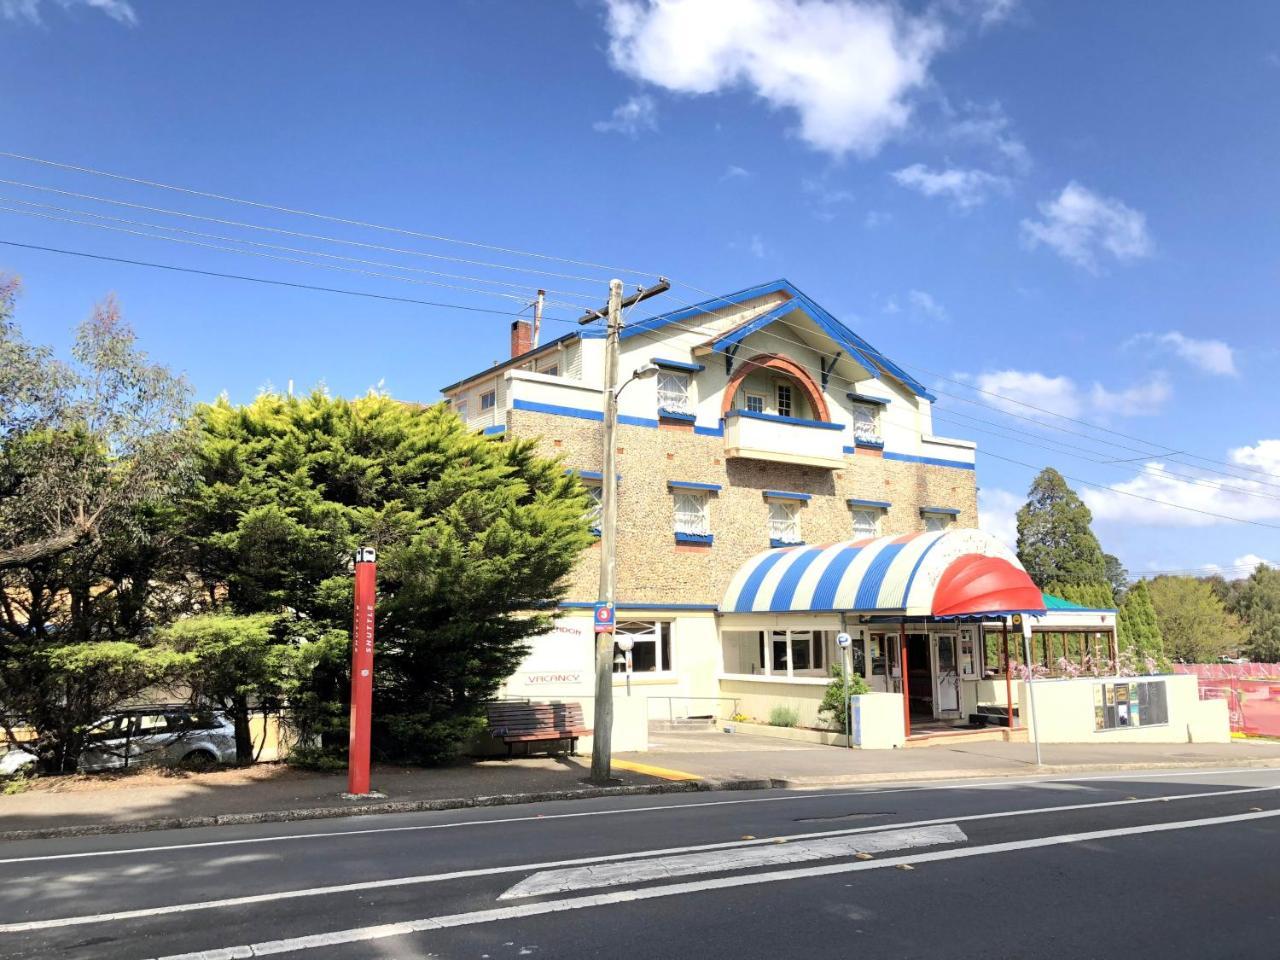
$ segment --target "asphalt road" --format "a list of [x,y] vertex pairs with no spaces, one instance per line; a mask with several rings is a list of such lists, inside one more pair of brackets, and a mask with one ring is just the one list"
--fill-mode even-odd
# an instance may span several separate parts
[[427,958],[747,958],[1280,957],[1280,769],[1092,776],[1068,780],[973,782],[814,791],[719,793],[584,800],[501,808],[0,844],[0,958],[76,957],[131,960],[160,957]]

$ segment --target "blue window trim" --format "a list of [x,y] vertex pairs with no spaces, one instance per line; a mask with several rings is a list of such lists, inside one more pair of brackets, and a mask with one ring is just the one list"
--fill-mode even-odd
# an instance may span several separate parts
[[[515,399],[512,404],[513,409],[536,413],[602,422],[604,416],[600,411]],[[619,424],[657,429],[660,421],[655,418],[645,418],[627,415],[619,415]],[[694,423],[694,434],[720,437],[724,434],[723,425],[713,426],[698,425]]]
[[668,480],[667,484],[669,488],[703,491],[716,492],[722,489],[721,485],[711,483],[687,481]]
[[507,429],[505,425],[492,425],[481,430],[484,436],[498,436],[503,434]]
[[883,455],[886,460],[914,463],[975,471],[977,465],[968,462],[956,461],[888,451],[886,450]]
[[[572,468],[568,468],[563,471],[566,476],[571,475],[576,475],[580,480],[602,482],[603,478],[602,472],[585,470],[579,470]],[[618,482],[622,482],[622,476],[620,473],[615,476]]]
[[678,532],[674,533],[675,542],[679,543],[705,545],[711,545],[714,541],[713,535],[701,535]]
[[681,422],[692,423],[696,423],[696,416],[688,413],[661,408],[659,408],[659,420],[673,420]]
[[889,400],[880,398],[867,396],[851,392],[845,394],[850,401],[863,404],[883,406],[890,404]]
[[884,446],[883,440],[877,441],[863,439],[855,439],[855,447],[859,447],[871,449],[878,449],[883,450]]
[[779,499],[801,501],[808,501],[812,499],[812,495],[805,493],[769,490],[764,490],[762,496],[766,499]]
[[754,412],[742,409],[732,409],[725,414],[726,419],[734,417],[784,423],[806,427],[839,431],[843,431],[845,426],[840,424],[814,420]]
[[931,514],[937,514],[954,516],[958,516],[961,511],[956,508],[933,506],[923,506],[919,508],[920,515]]
[[723,425],[713,427],[703,426],[695,424],[693,430],[696,435],[719,437],[724,437],[724,432]]
[[691,363],[654,357],[649,361],[658,367],[663,368],[692,373],[700,372],[705,370],[705,366],[701,364]]
[[600,539],[602,535],[600,528],[596,527],[592,527],[589,532],[596,538]]
[[846,501],[850,507],[871,508],[886,510],[891,507],[892,502],[851,498]]
[[770,539],[770,548],[780,548],[804,546],[805,545],[803,541],[797,541],[795,542],[776,539]]

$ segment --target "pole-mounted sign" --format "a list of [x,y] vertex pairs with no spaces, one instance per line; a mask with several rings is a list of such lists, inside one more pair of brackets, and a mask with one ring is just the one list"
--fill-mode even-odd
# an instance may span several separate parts
[[612,633],[615,628],[615,608],[613,603],[596,603],[594,609],[594,615],[595,633]]
[[376,551],[371,548],[361,548],[355,554],[353,643],[352,653],[348,793],[352,795],[366,795],[370,793],[370,743],[376,590]]

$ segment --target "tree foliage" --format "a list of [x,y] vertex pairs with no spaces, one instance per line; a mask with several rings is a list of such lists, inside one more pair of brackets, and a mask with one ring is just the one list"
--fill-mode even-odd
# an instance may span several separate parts
[[1138,663],[1149,657],[1160,662],[1165,656],[1165,648],[1156,612],[1146,582],[1139,580],[1126,592],[1118,613],[1118,637],[1120,650],[1130,652]]
[[1189,577],[1161,576],[1146,582],[1163,642],[1165,654],[1172,659],[1184,662],[1212,662],[1222,655],[1236,653],[1244,637],[1238,619],[1226,609],[1210,585],[1203,580]]
[[1029,491],[1028,501],[1017,513],[1017,555],[1032,580],[1043,589],[1048,584],[1107,583],[1107,567],[1101,547],[1090,526],[1092,518],[1089,510],[1056,470],[1046,467],[1035,479]]
[[79,328],[71,364],[57,363],[47,351],[25,344],[12,317],[13,283],[0,295],[0,355],[6,362],[0,377],[0,711],[7,719],[9,739],[17,722],[33,730],[41,767],[49,771],[74,771],[87,729],[105,714],[148,688],[174,681],[184,667],[184,657],[150,642],[150,626],[173,615],[183,602],[182,578],[173,564],[172,514],[163,499],[181,490],[191,438],[184,429],[186,385],[162,367],[149,362],[110,300]]
[[349,402],[316,392],[304,398],[266,394],[239,408],[224,400],[197,410],[202,440],[197,489],[182,505],[189,563],[204,586],[208,607],[238,615],[269,614],[280,618],[276,638],[323,648],[312,678],[296,699],[311,708],[313,725],[323,731],[325,718],[338,718],[348,690],[346,656],[352,601],[350,558],[357,545],[374,546],[379,552],[375,751],[385,756],[428,761],[447,755],[459,736],[472,728],[480,707],[527,652],[526,640],[549,627],[543,611],[561,598],[561,581],[590,539],[584,515],[588,503],[582,488],[557,462],[537,456],[532,441],[494,441],[474,434],[445,406],[416,407],[374,394]]
[[1280,570],[1260,563],[1248,578],[1233,582],[1226,601],[1227,609],[1241,620],[1245,628],[1244,648],[1249,657],[1254,661],[1280,662]]

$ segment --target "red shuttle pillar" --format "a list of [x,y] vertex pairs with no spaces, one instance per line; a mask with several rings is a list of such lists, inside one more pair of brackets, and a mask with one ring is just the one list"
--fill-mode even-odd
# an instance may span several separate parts
[[376,593],[376,552],[371,548],[362,548],[356,552],[354,583],[354,614],[352,655],[348,793],[352,795],[366,795],[370,793],[370,741]]

